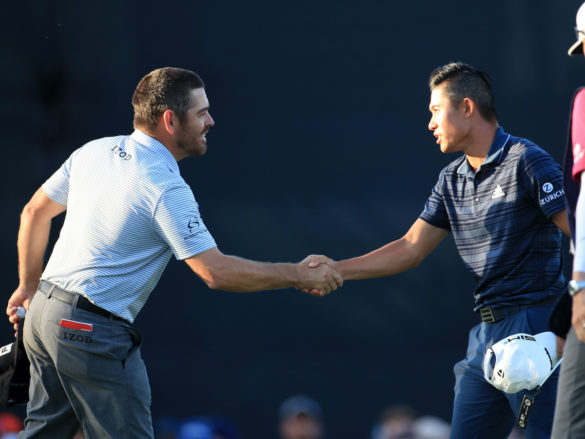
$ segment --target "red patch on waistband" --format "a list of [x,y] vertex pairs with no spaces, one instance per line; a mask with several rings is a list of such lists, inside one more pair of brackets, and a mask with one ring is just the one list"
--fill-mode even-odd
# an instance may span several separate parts
[[72,329],[80,330],[88,332],[93,332],[93,324],[86,323],[75,321],[65,319],[61,319],[60,322],[60,326]]

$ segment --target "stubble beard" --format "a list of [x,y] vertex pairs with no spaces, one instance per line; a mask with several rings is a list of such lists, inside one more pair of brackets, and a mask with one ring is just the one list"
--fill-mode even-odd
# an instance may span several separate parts
[[207,146],[206,142],[201,142],[198,137],[196,140],[188,141],[190,140],[182,140],[177,143],[177,147],[188,157],[197,157],[201,156],[205,154],[207,150]]

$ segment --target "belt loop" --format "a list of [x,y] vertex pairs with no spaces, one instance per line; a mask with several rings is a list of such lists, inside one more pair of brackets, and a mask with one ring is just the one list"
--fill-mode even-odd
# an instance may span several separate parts
[[491,308],[487,307],[489,308],[483,308],[479,310],[480,312],[481,319],[486,323],[492,323],[496,322],[496,319]]
[[47,297],[50,298],[51,298],[53,292],[56,287],[54,284],[49,284],[51,285],[47,294]]

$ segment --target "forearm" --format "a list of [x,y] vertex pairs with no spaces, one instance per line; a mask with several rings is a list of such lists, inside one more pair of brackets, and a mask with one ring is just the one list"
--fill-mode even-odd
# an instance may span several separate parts
[[[327,294],[343,284],[342,276],[335,270],[336,263],[332,260],[322,255],[309,256],[299,263],[273,263],[253,261],[234,256],[225,255],[215,247],[184,260],[188,266],[212,289],[219,289],[234,292],[252,292],[272,289],[292,287],[319,296]],[[317,265],[314,267],[310,267],[315,261]]]
[[338,262],[338,268],[344,280],[362,279],[380,277],[396,274],[415,267],[436,247],[447,234],[447,230],[433,226],[418,218],[406,234],[401,238],[367,254]]
[[35,290],[38,285],[42,271],[44,256],[48,242],[51,223],[51,219],[45,216],[37,214],[34,210],[27,206],[22,212],[17,244],[18,250],[20,287],[26,290]]
[[214,249],[207,252],[206,257],[190,258],[185,262],[199,275],[209,288],[235,292],[249,292],[295,286],[298,279],[297,264],[289,263],[269,263],[253,261],[234,256],[225,255]]
[[412,250],[406,240],[402,238],[362,256],[344,260],[338,262],[338,268],[344,280],[353,280],[383,277],[399,273],[415,267],[419,264],[420,260]]
[[[573,262],[573,267],[572,278],[577,281],[581,281],[585,280],[585,192],[585,181],[581,180],[581,191],[577,203],[575,215],[575,235],[574,239],[575,247],[575,254]],[[582,290],[574,295],[572,302],[571,322],[577,336],[582,342],[585,342],[585,291]]]
[[573,261],[573,279],[578,280],[585,280],[585,195],[585,179],[582,179],[581,186],[581,191],[577,201],[575,216],[575,235],[574,237],[575,253]]
[[210,288],[234,292],[250,292],[290,287],[294,286],[298,277],[296,273],[296,264],[288,263],[271,263],[251,261],[234,256],[226,255],[226,260],[214,269],[212,286],[211,284]]

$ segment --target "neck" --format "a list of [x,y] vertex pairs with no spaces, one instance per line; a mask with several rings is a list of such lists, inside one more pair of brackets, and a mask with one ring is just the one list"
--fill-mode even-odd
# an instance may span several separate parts
[[476,171],[483,163],[486,159],[494,140],[496,132],[499,126],[497,122],[493,122],[485,121],[485,123],[478,124],[475,128],[470,139],[469,145],[464,151],[470,166]]
[[180,149],[174,144],[174,140],[172,138],[167,132],[163,130],[157,129],[153,131],[147,129],[143,127],[137,127],[135,128],[141,131],[160,142],[164,146],[166,147],[173,156],[176,161],[178,162],[186,156],[182,155]]

